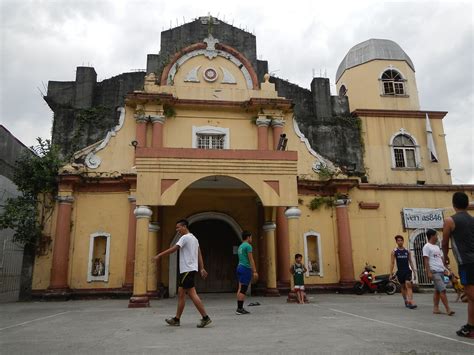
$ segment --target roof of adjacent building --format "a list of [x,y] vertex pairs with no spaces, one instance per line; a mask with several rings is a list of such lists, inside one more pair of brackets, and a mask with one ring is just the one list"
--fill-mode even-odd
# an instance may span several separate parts
[[396,42],[384,39],[370,39],[360,43],[351,48],[346,55],[339,66],[336,75],[336,83],[345,71],[346,70],[373,60],[401,60],[406,61],[409,66],[415,71],[414,65],[410,58]]

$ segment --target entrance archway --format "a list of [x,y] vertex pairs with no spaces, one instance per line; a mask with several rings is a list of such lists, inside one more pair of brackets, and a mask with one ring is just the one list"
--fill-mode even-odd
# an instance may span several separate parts
[[[209,275],[205,281],[197,277],[196,280],[196,287],[198,291],[211,292],[231,292],[235,287],[235,278],[234,276],[237,257],[234,253],[234,247],[240,245],[242,228],[232,217],[226,214],[218,212],[204,212],[188,217],[187,219],[190,225],[190,231],[198,238],[205,261],[205,265]],[[170,297],[176,296],[177,284],[178,262],[177,253],[172,253],[169,259],[169,293]],[[180,236],[176,234],[169,246],[175,245]]]

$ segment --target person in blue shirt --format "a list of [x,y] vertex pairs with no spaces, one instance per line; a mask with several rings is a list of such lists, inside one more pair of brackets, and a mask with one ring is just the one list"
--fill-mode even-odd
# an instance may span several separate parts
[[237,294],[237,307],[236,314],[239,315],[249,314],[249,312],[243,308],[243,305],[248,287],[253,278],[255,281],[258,277],[258,275],[255,264],[252,251],[253,251],[251,243],[252,243],[252,234],[247,231],[242,231],[242,242],[238,249],[238,254],[239,262],[237,268],[237,276],[239,284]]
[[413,265],[410,251],[403,246],[404,242],[404,238],[400,235],[395,235],[395,240],[398,246],[391,252],[391,264],[390,273],[393,274],[394,265],[396,260],[397,267],[397,271],[396,275],[401,285],[401,292],[405,302],[405,306],[408,308],[413,309],[417,308],[417,306],[413,301],[412,278],[416,278],[416,270]]

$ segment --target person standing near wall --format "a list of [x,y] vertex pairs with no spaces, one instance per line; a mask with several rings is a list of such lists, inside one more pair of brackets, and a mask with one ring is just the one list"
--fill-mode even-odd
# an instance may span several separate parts
[[244,309],[243,305],[248,287],[252,280],[252,278],[256,280],[258,276],[253,256],[252,247],[251,245],[252,241],[252,237],[251,233],[247,231],[242,231],[242,242],[238,249],[238,255],[239,261],[236,272],[239,284],[237,292],[237,304],[236,315],[243,315],[251,313]]
[[439,307],[440,298],[445,308],[448,315],[454,315],[455,312],[450,309],[446,293],[446,286],[444,280],[444,274],[446,270],[444,265],[442,252],[438,245],[437,246],[438,239],[436,231],[432,229],[428,229],[426,233],[428,241],[423,248],[423,259],[426,273],[429,279],[433,281],[434,286],[433,305],[433,314],[441,314]]
[[176,245],[156,255],[153,260],[157,261],[164,256],[175,252],[179,250],[179,268],[180,272],[178,286],[178,302],[176,316],[165,320],[171,326],[180,326],[180,319],[185,307],[186,295],[189,296],[202,317],[201,321],[197,325],[198,328],[202,328],[208,325],[212,322],[207,314],[203,304],[195,289],[194,281],[195,275],[199,270],[201,277],[205,279],[207,275],[204,265],[202,256],[197,238],[188,230],[189,222],[184,219],[177,222],[176,226],[176,230],[181,236]]
[[391,265],[390,272],[392,275],[396,259],[397,271],[396,275],[401,285],[401,291],[405,304],[406,308],[414,309],[418,307],[413,301],[412,278],[416,277],[416,270],[413,265],[411,258],[411,252],[403,247],[404,242],[404,238],[400,235],[396,235],[395,240],[397,244],[397,248],[394,249],[391,254]]
[[466,212],[469,204],[468,196],[462,192],[455,192],[452,198],[452,204],[456,213],[450,217],[445,219],[443,227],[443,234],[442,247],[445,265],[449,265],[449,260],[448,256],[450,239],[453,252],[458,265],[461,282],[464,285],[465,293],[468,299],[468,322],[457,331],[457,335],[465,337],[474,337],[474,218]]

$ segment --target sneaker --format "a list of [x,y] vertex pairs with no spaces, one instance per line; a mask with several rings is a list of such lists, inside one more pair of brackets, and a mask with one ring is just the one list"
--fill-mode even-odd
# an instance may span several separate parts
[[172,318],[165,319],[166,323],[171,326],[180,326],[180,320],[175,318],[176,317],[172,317]]
[[207,319],[202,318],[198,324],[197,325],[198,328],[203,328],[210,324],[212,321],[208,316]]
[[251,313],[243,308],[239,309],[239,307],[236,311],[237,316],[238,315],[242,315],[249,314]]
[[474,336],[474,327],[471,326],[467,324],[465,325],[463,325],[460,330],[456,331],[456,334],[459,336],[464,337],[468,337],[473,338]]
[[415,304],[409,304],[406,306],[410,309],[416,309],[417,307],[417,305]]

